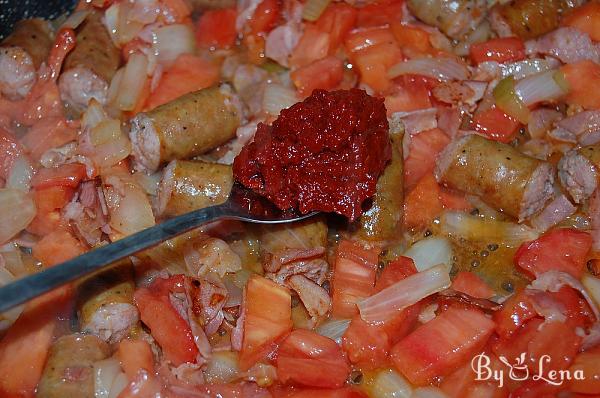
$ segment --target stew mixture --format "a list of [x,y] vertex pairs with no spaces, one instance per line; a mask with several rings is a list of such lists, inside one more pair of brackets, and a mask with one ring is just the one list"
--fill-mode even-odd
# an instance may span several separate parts
[[124,260],[103,272],[50,293],[0,315],[0,397],[151,397],[418,398],[537,397],[582,398],[600,395],[600,3],[577,0],[345,0],[85,0],[71,14],[52,21],[25,19],[0,44],[0,284],[5,284],[184,213],[225,201],[235,180],[273,201],[279,207],[323,214],[288,226],[259,226],[230,221],[213,223]]

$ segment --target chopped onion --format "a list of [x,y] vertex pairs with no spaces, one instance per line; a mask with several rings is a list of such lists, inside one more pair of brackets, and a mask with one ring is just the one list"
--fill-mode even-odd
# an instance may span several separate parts
[[577,209],[564,194],[561,194],[551,202],[537,215],[531,220],[531,225],[540,232],[544,232],[551,227],[559,223],[571,215],[574,214]]
[[153,48],[158,58],[158,62],[164,65],[169,66],[173,63],[178,56],[184,53],[193,53],[195,50],[195,39],[193,31],[189,26],[181,24],[175,24],[162,27],[155,30],[153,40]]
[[401,62],[391,67],[387,73],[388,77],[395,78],[402,75],[409,74],[423,75],[444,81],[453,80],[466,80],[469,75],[467,67],[462,63],[451,58],[419,58]]
[[89,101],[88,106],[82,116],[81,120],[81,124],[83,129],[90,129],[94,127],[99,123],[104,120],[108,118],[108,116],[101,104],[94,98]]
[[514,87],[514,92],[525,105],[528,106],[544,101],[550,101],[558,99],[565,95],[569,91],[561,71],[550,70],[545,72],[533,75],[520,80]]
[[370,398],[411,398],[412,394],[412,386],[405,378],[393,369],[388,368],[378,371],[376,375],[373,378],[372,383],[368,388]]
[[458,236],[473,241],[493,242],[502,243],[508,246],[516,246],[524,241],[535,240],[540,234],[530,227],[509,222],[493,220],[489,218],[474,216],[462,212],[448,211],[441,216],[441,224],[442,232]]
[[[13,324],[22,312],[24,308],[24,305],[19,305],[21,306],[14,307],[4,313],[0,313],[0,331],[4,331]],[[3,253],[0,257],[0,287],[4,286],[16,280],[15,276],[6,268],[2,264],[4,260]]]
[[108,398],[118,398],[122,391],[128,386],[129,382],[129,381],[125,373],[121,372],[116,376],[110,389],[110,394],[109,392]]
[[117,177],[110,176],[104,180],[109,180],[113,185],[109,185],[105,186],[104,192],[110,216],[110,226],[112,230],[111,239],[115,240],[128,235],[138,232],[155,224],[155,220],[149,200],[144,191],[135,184],[124,182]]
[[366,322],[375,323],[384,322],[392,317],[402,310],[428,296],[448,288],[451,284],[447,266],[444,264],[440,264],[423,271],[412,275],[363,300],[359,301],[357,305],[359,309],[361,318]]
[[318,326],[315,331],[319,334],[323,336],[327,337],[335,341],[339,344],[341,343],[341,338],[348,328],[351,321],[350,319],[328,319]]
[[526,59],[528,60],[518,61],[513,63],[503,64],[499,65],[502,77],[505,78],[512,75],[514,79],[519,80],[535,74],[551,70],[560,65],[560,63],[552,63],[546,59]]
[[31,186],[31,180],[34,173],[34,169],[28,157],[23,154],[15,159],[12,165],[6,181],[5,188],[11,188],[18,189],[28,192]]
[[448,396],[440,389],[436,387],[421,387],[414,390],[412,395],[411,398],[448,398]]
[[121,373],[121,369],[119,361],[115,358],[107,359],[95,362],[93,366],[94,382],[95,398],[108,398],[111,391],[111,388],[117,376]]
[[507,114],[526,124],[528,122],[530,114],[529,110],[526,105],[516,93],[514,78],[511,76],[502,79],[496,86],[493,91],[494,98],[498,107]]
[[414,262],[416,267],[419,272],[424,271],[438,264],[445,264],[449,271],[451,267],[453,254],[451,245],[448,239],[443,237],[430,237],[421,240],[413,244],[403,255],[403,256],[411,258]]
[[224,383],[228,383],[236,380],[239,376],[240,369],[239,368],[238,354],[231,351],[216,351],[218,352],[213,352],[208,362],[204,371],[204,375],[207,382],[211,384]]
[[470,51],[471,44],[483,42],[489,39],[491,33],[491,29],[490,25],[487,21],[483,21],[482,23],[478,25],[476,29],[467,34],[464,40],[460,42],[455,46],[454,51],[455,54],[461,56],[468,56]]
[[116,103],[118,108],[124,111],[132,111],[137,103],[140,98],[145,85],[148,79],[147,72],[148,61],[146,56],[140,53],[135,53],[130,55],[129,59],[125,67],[116,98]]
[[118,93],[119,95],[119,90],[123,77],[125,71],[125,67],[121,67],[123,68],[118,69],[112,79],[109,87],[107,93],[107,103],[115,107],[117,106],[116,101]]
[[17,189],[4,188],[0,190],[0,209],[3,209],[0,213],[0,244],[4,243],[26,228],[36,215],[36,207],[34,202],[30,195],[21,190]]
[[119,44],[117,32],[118,28],[119,15],[120,11],[120,2],[114,2],[111,6],[107,8],[104,14],[104,23],[112,39],[115,44]]
[[59,30],[63,28],[65,28],[76,29],[86,18],[89,15],[90,11],[88,10],[78,10],[69,15],[69,16],[62,24]]
[[94,127],[90,132],[90,138],[91,142],[94,146],[94,150],[90,155],[96,165],[100,167],[108,167],[116,164],[127,157],[131,152],[131,142],[122,131],[120,121],[115,119],[106,119]]
[[308,21],[316,21],[327,7],[331,0],[308,0],[304,5],[302,12],[302,18]]
[[587,292],[593,301],[595,302],[597,306],[600,306],[600,279],[591,275],[586,274],[582,277],[581,281]]
[[298,102],[298,99],[296,95],[296,91],[279,84],[274,83],[266,85],[263,97],[263,109],[271,115],[278,116],[281,110],[288,108]]
[[120,8],[118,14],[118,18],[116,32],[117,44],[123,45],[133,40],[143,28],[144,24],[140,22],[133,20],[130,16],[132,10],[133,4],[129,2],[120,2]]
[[31,255],[22,252],[17,244],[13,243],[9,243],[0,247],[0,255],[4,262],[4,266],[10,273],[16,277],[21,277],[26,275],[30,273],[24,260],[30,260],[26,258]]

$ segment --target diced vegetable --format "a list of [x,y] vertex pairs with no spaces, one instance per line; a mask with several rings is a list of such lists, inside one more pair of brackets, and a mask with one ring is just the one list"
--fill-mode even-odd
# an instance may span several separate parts
[[233,8],[224,8],[226,9],[208,10],[201,15],[196,25],[196,39],[199,46],[205,48],[224,49],[232,47],[235,43],[237,36],[236,26],[237,10]]
[[140,312],[140,318],[148,327],[152,335],[161,348],[166,358],[176,366],[186,362],[195,362],[198,350],[190,327],[173,306],[169,297],[171,293],[183,292],[183,274],[165,279],[157,278],[150,286],[137,289],[134,295],[134,301]]
[[476,112],[473,119],[473,128],[479,133],[492,140],[507,143],[511,141],[515,137],[520,125],[519,121],[503,112],[500,108],[493,106],[491,108]]
[[471,360],[476,353],[482,348],[493,331],[495,324],[480,311],[475,309],[456,307],[451,307],[432,320],[418,328],[399,343],[392,349],[391,358],[396,368],[414,384],[421,385],[429,383],[434,377],[446,375],[459,366]]
[[409,382],[401,375],[399,374],[393,369],[385,369],[379,370],[373,378],[373,379],[367,387],[369,393],[371,398],[411,398],[413,389]]
[[290,64],[293,68],[297,68],[308,65],[317,60],[324,58],[328,54],[330,42],[329,41],[329,34],[321,31],[314,25],[307,25],[302,36],[293,51],[290,57]]
[[328,319],[318,326],[315,331],[321,335],[329,338],[339,343],[340,343],[342,337],[348,328],[351,321],[350,319]]
[[522,326],[529,320],[537,316],[530,295],[529,297],[523,289],[512,296],[505,302],[500,310],[494,313],[493,318],[497,325],[496,331],[501,337],[505,338],[509,336]]
[[368,27],[388,25],[402,19],[402,12],[403,2],[398,0],[381,0],[369,3],[359,9],[357,21],[357,27]]
[[254,274],[247,282],[244,301],[244,330],[242,348],[240,355],[240,369],[246,370],[275,350],[277,341],[292,329],[291,310],[291,296],[288,290],[272,281]]
[[36,208],[33,199],[24,191],[16,189],[5,189],[0,189],[0,208],[2,209],[0,217],[0,243],[4,243],[23,230],[32,221],[36,214]]
[[600,394],[600,347],[597,347],[578,354],[569,369],[572,375],[577,371],[582,372],[585,378],[584,380],[572,380],[570,383],[570,390],[577,393],[586,394]]
[[515,92],[515,85],[513,76],[510,76],[500,81],[493,90],[493,94],[496,102],[496,106],[507,114],[518,120],[522,123],[527,124],[529,117],[529,110],[524,102]]
[[330,43],[328,51],[329,55],[334,55],[338,48],[342,43],[348,33],[353,27],[356,21],[357,16],[357,12],[355,8],[345,3],[339,3],[335,2],[330,4],[316,22],[316,25],[320,30],[329,34],[329,39]]
[[565,65],[561,69],[570,89],[565,99],[567,103],[579,105],[587,109],[600,109],[600,92],[594,88],[600,84],[600,65],[590,61],[587,60]]
[[349,361],[363,369],[375,369],[385,364],[391,346],[388,336],[381,325],[370,324],[362,320],[360,316],[356,315],[352,320],[342,339],[342,346],[344,350],[348,355]]
[[426,31],[415,26],[406,25],[395,21],[391,26],[392,32],[403,52],[408,54],[410,58],[427,55],[433,55],[436,51],[433,47],[430,42],[429,34]]
[[[263,109],[270,114],[274,116],[278,116],[281,110],[288,108],[297,102],[298,102],[298,98],[294,89],[286,87],[280,84],[274,83],[266,85],[263,97]],[[293,73],[297,75],[298,70]],[[308,79],[306,82],[309,83]]]
[[410,138],[408,154],[405,154],[404,172],[406,189],[409,190],[424,176],[433,171],[435,164],[435,160],[438,155],[450,142],[450,138],[441,130],[436,128],[418,133]]
[[351,54],[356,53],[371,46],[388,43],[389,44],[395,44],[396,41],[391,31],[388,27],[375,27],[377,28],[361,29],[357,29],[352,31],[347,34],[344,42],[347,52]]
[[517,61],[525,58],[525,47],[522,40],[516,37],[507,37],[503,38],[497,38],[478,43],[473,43],[470,47],[470,57],[473,62],[477,64],[488,61],[495,61],[500,63]]
[[228,351],[213,352],[206,366],[204,373],[207,382],[212,384],[221,383],[228,383],[237,379],[240,373],[239,368],[238,354],[236,352]]
[[465,293],[473,297],[478,298],[487,299],[491,297],[495,294],[494,290],[489,287],[482,279],[473,272],[465,271],[460,271],[456,276],[452,282],[452,288],[457,291]]
[[139,370],[142,369],[152,373],[154,369],[154,357],[150,346],[147,341],[139,339],[124,339],[119,344],[117,352],[117,356],[125,373],[131,382],[134,380]]
[[438,183],[432,173],[428,173],[419,180],[416,185],[409,193],[406,197],[404,207],[404,225],[408,227],[423,227],[429,225],[433,219],[441,214],[443,210],[442,204],[439,198],[440,190]]
[[440,264],[406,278],[363,300],[358,303],[361,318],[367,322],[373,323],[384,322],[390,319],[399,312],[422,299],[449,287],[451,283],[446,265]]
[[319,19],[319,18],[328,6],[331,0],[308,0],[304,6],[302,10],[302,15],[303,19],[314,22]]
[[398,63],[390,68],[387,73],[388,77],[395,78],[399,76],[408,74],[417,75],[422,75],[443,81],[454,80],[466,80],[468,77],[468,69],[463,63],[451,58],[441,58],[424,58],[414,59]]
[[248,23],[251,33],[255,35],[268,32],[275,27],[275,25],[280,16],[281,10],[281,3],[277,0],[262,0],[257,6],[252,17]]
[[581,277],[584,271],[587,257],[592,245],[592,237],[586,232],[580,231],[570,228],[560,228],[551,231],[530,242],[523,243],[515,254],[514,261],[515,265],[526,271],[530,274],[537,276],[549,270],[556,270],[566,272],[577,278]]
[[55,168],[42,168],[37,172],[32,181],[32,186],[37,189],[42,189],[54,186],[61,186],[75,188],[78,186],[81,181],[86,175],[86,169],[84,165],[79,163],[68,163]]
[[109,398],[111,390],[116,378],[122,373],[119,361],[115,358],[109,358],[94,363],[93,371],[94,375],[94,386],[95,398]]
[[[145,55],[139,53],[135,53],[130,55],[129,59],[125,67],[115,100],[115,103],[118,108],[125,111],[130,111],[134,110],[137,104],[146,100],[142,97],[149,87],[149,81],[147,76],[148,60]],[[167,50],[165,50],[162,56],[167,57]],[[162,41],[168,39],[160,37]],[[173,42],[168,44],[172,46]]]
[[431,108],[430,93],[428,85],[420,77],[406,75],[394,80],[395,86],[390,90],[390,94],[385,97],[385,105],[389,116],[396,112],[409,112],[418,110]]
[[343,79],[344,67],[343,62],[339,59],[330,55],[328,57],[318,60],[295,70],[289,75],[301,96],[307,96],[311,94],[314,89],[322,89],[331,90],[337,87]]
[[342,240],[339,245],[337,256],[335,261],[334,276],[332,283],[333,290],[332,307],[333,316],[347,318],[354,316],[358,311],[356,304],[358,301],[371,295],[374,288],[378,257],[378,250],[374,249],[367,250],[363,248],[357,243],[352,242],[348,240]]
[[451,245],[448,239],[443,237],[428,237],[413,244],[403,255],[412,259],[417,271],[423,271],[439,264],[445,264],[448,270],[450,270],[453,254]]
[[330,388],[342,387],[350,372],[350,368],[340,347],[332,340],[319,335],[312,331],[301,329],[296,329],[290,333],[282,343],[277,352],[277,369],[278,379],[283,383],[290,383],[313,387]]
[[378,92],[384,92],[390,88],[392,84],[390,78],[386,75],[386,71],[393,65],[402,59],[402,52],[394,41],[393,43],[383,43],[366,47],[350,57],[357,67],[361,77],[361,81],[373,89]]
[[574,27],[588,34],[593,41],[600,41],[600,4],[594,2],[590,2],[576,8],[563,17],[560,25]]
[[63,229],[59,229],[45,236],[39,241],[35,245],[32,250],[32,255],[46,266],[52,266],[63,262],[82,254],[86,251],[85,247],[69,232]]

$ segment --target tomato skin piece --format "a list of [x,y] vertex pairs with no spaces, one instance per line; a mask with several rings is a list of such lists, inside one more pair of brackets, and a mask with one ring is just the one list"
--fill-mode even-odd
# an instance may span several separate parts
[[404,171],[405,190],[410,191],[420,179],[426,175],[433,172],[435,164],[435,160],[439,153],[450,143],[450,138],[441,130],[437,128],[423,131],[411,137],[408,156],[405,160]]
[[452,283],[452,289],[465,293],[473,297],[478,298],[487,299],[491,297],[495,294],[494,290],[489,287],[482,279],[473,272],[465,271],[459,271]]
[[579,105],[586,109],[600,109],[600,92],[595,89],[600,83],[600,65],[588,60],[567,64],[560,68],[569,86],[569,91],[565,99],[567,103],[572,104]]
[[373,294],[375,281],[378,257],[379,252],[376,249],[366,250],[357,243],[352,242],[348,240],[342,240],[339,245],[335,262],[335,269],[332,284],[333,291],[332,298],[332,312],[335,317],[345,318],[349,318],[358,313],[356,302]]
[[157,278],[149,287],[139,288],[134,294],[134,301],[140,312],[140,318],[150,329],[152,335],[163,350],[165,357],[176,366],[186,362],[195,362],[198,354],[198,349],[194,342],[194,338],[190,327],[171,304],[169,294],[173,292],[182,292],[184,275],[177,275],[167,279]]
[[[251,34],[256,35],[263,33],[267,33],[274,28],[281,14],[281,4],[279,0],[262,0],[257,6],[252,17],[249,21],[248,24],[250,28]],[[234,23],[234,31],[235,29],[235,21]]]
[[495,61],[499,63],[519,61],[525,58],[525,47],[523,41],[516,37],[506,37],[504,38],[496,38],[484,42],[471,44],[470,49],[470,59],[476,64],[488,61]]
[[308,96],[316,89],[322,89],[331,90],[337,87],[343,79],[344,67],[343,61],[333,56],[328,57],[315,61],[310,64],[297,69],[290,74],[292,80],[298,91],[301,96]]
[[574,392],[585,394],[600,394],[600,347],[595,347],[593,348],[578,354],[569,369],[572,375],[573,373],[578,370],[584,373],[585,380],[571,380],[570,385],[570,390]]
[[403,1],[395,0],[379,0],[381,1],[374,2],[358,9],[357,26],[360,27],[370,27],[388,25],[393,22],[401,20],[402,16],[402,9]]
[[196,40],[199,46],[205,48],[211,48],[224,49],[232,47],[235,43],[237,36],[236,26],[237,10],[233,8],[225,8],[216,10],[208,10],[202,13],[196,25]]
[[569,26],[574,27],[588,34],[593,41],[600,41],[600,4],[593,2],[588,3],[576,8],[563,17],[561,24],[563,26]]
[[430,383],[434,377],[447,375],[472,359],[475,354],[481,350],[494,330],[495,324],[479,310],[475,309],[452,306],[432,320],[418,328],[392,348],[391,359],[396,368],[414,384],[423,385]]
[[78,163],[68,163],[55,168],[40,168],[32,180],[32,186],[36,189],[42,189],[56,186],[76,188],[79,184],[86,176],[86,169],[85,165]]
[[529,320],[537,316],[531,298],[526,294],[525,290],[520,290],[506,301],[503,304],[501,309],[493,314],[493,319],[497,325],[496,330],[501,338],[507,338]]
[[473,126],[474,130],[490,139],[504,143],[508,143],[514,138],[521,124],[517,120],[506,114],[501,110],[495,106],[490,107],[492,108],[480,112],[476,112],[473,119]]
[[558,228],[546,233],[539,238],[533,241],[523,243],[516,252],[514,258],[514,264],[531,275],[538,276],[543,273],[552,270],[566,272],[579,279],[583,274],[589,251],[590,252],[592,244],[592,237],[588,233],[569,228]]
[[375,285],[375,291],[378,292],[407,277],[417,273],[418,272],[412,259],[404,256],[399,256],[399,257],[388,263],[379,277]]
[[312,387],[329,388],[337,388],[343,386],[351,370],[341,349],[335,341],[311,331],[302,329],[296,329],[289,334],[281,344],[277,353],[277,369],[278,379],[284,384],[288,383]]
[[328,53],[331,55],[335,54],[338,48],[343,42],[347,34],[355,25],[357,17],[357,9],[345,3],[333,3],[332,1],[315,23],[320,30],[329,34],[330,43]]

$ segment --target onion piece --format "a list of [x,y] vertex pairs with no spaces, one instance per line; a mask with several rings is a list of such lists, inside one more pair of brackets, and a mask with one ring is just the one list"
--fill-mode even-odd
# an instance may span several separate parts
[[423,75],[443,81],[456,80],[466,80],[469,76],[469,72],[466,66],[462,63],[451,58],[420,58],[401,62],[393,66],[388,70],[387,74],[389,78],[395,78],[402,75],[409,74]]
[[193,31],[189,26],[181,24],[173,24],[156,29],[154,33],[153,42],[153,49],[157,57],[158,62],[166,66],[170,66],[175,61],[179,55],[186,53],[194,53],[196,43]]
[[110,35],[113,42],[118,45],[119,44],[117,31],[118,29],[118,25],[120,9],[120,2],[114,2],[111,6],[107,8],[104,14],[104,23]]
[[447,266],[444,264],[440,264],[423,271],[412,275],[363,300],[359,301],[357,305],[359,309],[360,315],[365,322],[374,323],[384,322],[409,306],[432,294],[436,293],[448,288],[451,284]]
[[526,105],[516,93],[514,78],[511,76],[503,79],[496,85],[493,91],[494,98],[498,107],[507,114],[526,124],[528,122],[530,114],[529,110]]
[[18,189],[28,192],[31,186],[31,181],[34,173],[34,169],[28,157],[23,154],[15,159],[12,165],[6,181],[5,188],[11,188]]
[[116,100],[119,93],[119,89],[125,72],[125,67],[121,67],[123,68],[118,69],[112,79],[109,87],[107,93],[107,104],[111,104],[113,108],[117,107]]
[[350,319],[328,319],[318,326],[315,331],[319,334],[323,336],[327,337],[335,341],[339,344],[341,344],[341,339],[344,334],[348,328],[351,321]]
[[502,78],[505,78],[512,75],[516,81],[538,73],[545,72],[560,66],[560,61],[555,63],[544,59],[534,58],[536,59],[529,59],[506,64],[499,64]]
[[386,369],[383,369],[377,372],[368,388],[369,396],[371,398],[411,398],[413,390],[411,384],[401,375],[396,371],[390,368]]
[[568,85],[562,72],[552,70],[533,75],[520,80],[514,87],[514,92],[527,107],[537,103],[545,101],[550,101],[558,99],[565,95],[568,91]]
[[238,357],[237,353],[230,351],[216,351],[218,352],[213,352],[208,362],[204,371],[204,375],[207,383],[213,384],[220,383],[228,383],[236,380],[239,376],[240,371]]
[[0,209],[3,209],[0,213],[0,244],[3,244],[27,227],[36,215],[36,206],[31,196],[21,190],[15,189],[5,188],[0,190]]
[[482,217],[474,216],[462,212],[452,211],[446,211],[441,217],[441,229],[443,233],[454,235],[473,241],[477,241],[501,243],[510,246],[514,246],[518,245],[524,241],[536,240],[540,234],[532,228],[510,222],[500,221]]
[[329,4],[331,0],[308,0],[304,5],[302,12],[302,19],[313,22],[318,19]]
[[76,29],[86,18],[90,12],[89,10],[79,10],[70,14],[68,18],[64,21],[58,30],[65,28]]
[[108,167],[116,164],[127,157],[131,152],[131,142],[122,131],[120,121],[115,119],[105,119],[92,128],[90,132],[90,141],[94,147],[92,152],[88,154],[97,166],[102,167]]
[[403,255],[403,256],[411,258],[414,262],[416,267],[419,272],[424,271],[438,264],[444,264],[449,271],[451,267],[453,254],[450,242],[447,238],[441,237],[430,237],[421,240],[413,244]]
[[116,98],[116,103],[119,109],[126,111],[130,111],[134,109],[141,96],[144,87],[148,80],[147,73],[148,60],[146,56],[140,53],[133,53],[130,56],[124,70],[123,76],[120,82],[118,92]]
[[540,232],[544,232],[551,227],[559,223],[571,215],[574,214],[577,209],[564,194],[561,194],[551,202],[537,215],[531,220],[531,225]]
[[108,398],[113,384],[117,376],[121,373],[121,369],[119,361],[115,358],[107,359],[95,362],[93,366],[95,398]]
[[429,387],[420,387],[414,390],[411,398],[448,398],[448,396],[440,389],[436,387],[431,386]]
[[279,84],[274,83],[266,85],[263,97],[263,109],[272,116],[278,116],[281,110],[288,108],[298,102],[296,91]]
[[104,120],[108,118],[108,116],[103,107],[95,98],[92,98],[88,104],[88,106],[82,116],[81,121],[81,125],[83,129],[90,129],[94,127],[99,123]]
[[583,285],[588,293],[591,299],[595,302],[597,306],[600,306],[600,279],[591,275],[586,274],[582,277],[581,281]]
[[118,398],[122,391],[129,385],[129,381],[125,373],[121,372],[119,373],[118,373],[114,380],[109,393],[108,398]]

